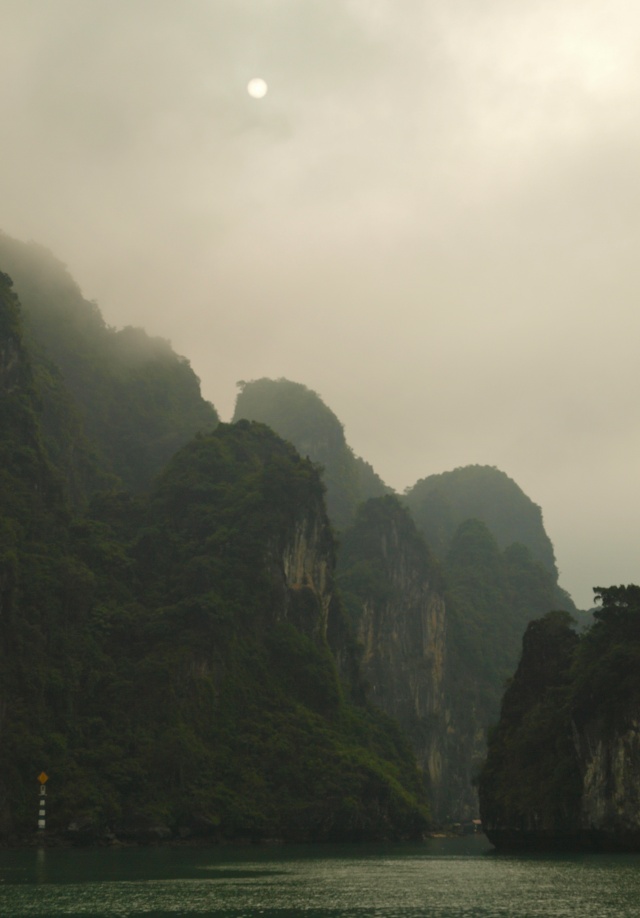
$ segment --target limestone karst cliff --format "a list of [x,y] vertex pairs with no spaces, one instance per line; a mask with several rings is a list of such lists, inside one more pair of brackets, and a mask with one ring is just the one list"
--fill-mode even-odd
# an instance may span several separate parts
[[[487,729],[497,718],[503,685],[516,666],[522,634],[529,621],[555,607],[574,609],[570,599],[559,589],[552,545],[543,527],[541,511],[508,476],[493,467],[473,466],[421,480],[401,500],[408,509],[401,512],[397,497],[387,494],[375,473],[367,479],[347,445],[341,423],[315,392],[286,379],[241,383],[235,417],[253,417],[269,424],[321,467],[327,490],[329,516],[340,531],[338,557],[342,587],[348,598],[362,654],[361,666],[373,700],[404,727],[428,780],[434,814],[444,821],[477,816],[477,795],[474,784],[485,753]],[[363,580],[362,571],[366,565],[375,575]]]
[[482,816],[488,836],[499,849],[564,847],[600,849],[640,850],[640,736],[637,712],[640,692],[640,587],[597,588],[602,604],[589,631],[576,635],[567,616],[555,612],[530,625],[524,639],[521,663],[505,695],[499,724],[490,742],[488,758],[479,783]]
[[[18,301],[1,276],[0,347],[3,476],[0,512],[0,586],[2,651],[0,781],[0,828],[20,824],[26,809],[25,778],[33,758],[62,775],[58,813],[116,825],[125,810],[172,824],[198,813],[210,830],[233,837],[279,835],[334,838],[412,835],[425,823],[424,798],[413,755],[419,759],[437,820],[446,821],[476,815],[475,777],[505,678],[514,670],[521,633],[530,619],[550,609],[556,596],[555,566],[538,562],[526,545],[508,543],[519,522],[497,540],[486,520],[464,517],[471,504],[455,499],[454,525],[435,559],[407,510],[364,461],[355,457],[335,416],[309,388],[282,380],[245,384],[238,401],[237,422],[211,434],[217,419],[187,362],[139,329],[108,329],[96,305],[85,301],[69,275],[48,252],[0,237],[0,256],[11,260],[29,303],[27,336],[20,329]],[[541,513],[518,490],[518,503],[540,537]],[[241,415],[264,415],[293,446]],[[508,479],[500,499],[503,516],[515,484]],[[336,556],[340,566],[340,592],[333,587]],[[88,778],[93,772],[102,776],[98,794]],[[203,786],[201,774],[216,774],[216,783]],[[154,757],[167,765],[161,775],[154,772]],[[507,476],[490,469],[491,477],[503,485]]]
[[605,723],[597,722],[586,725],[575,733],[575,739],[582,778],[582,793],[579,821],[584,830],[597,833],[605,847],[628,847],[640,851],[640,719],[631,712],[627,724],[612,731]]
[[362,673],[373,701],[398,722],[410,739],[427,781],[434,816],[438,819],[475,814],[476,806],[469,770],[474,753],[475,735],[458,716],[459,694],[456,690],[447,614],[441,572],[431,557],[408,512],[394,496],[369,500],[360,508],[355,524],[343,535],[338,569],[339,580],[359,644]]
[[[35,828],[34,777],[44,769],[50,777],[48,829],[82,843],[116,837],[146,841],[168,837],[342,839],[417,837],[427,825],[426,799],[413,754],[395,725],[367,703],[357,683],[352,644],[333,582],[335,548],[318,470],[268,428],[245,421],[195,438],[174,456],[146,493],[133,495],[112,474],[82,507],[69,502],[60,452],[43,435],[43,404],[21,329],[19,305],[3,275],[0,279],[0,456],[0,789],[0,837],[22,842]],[[340,680],[338,666],[354,680]]]

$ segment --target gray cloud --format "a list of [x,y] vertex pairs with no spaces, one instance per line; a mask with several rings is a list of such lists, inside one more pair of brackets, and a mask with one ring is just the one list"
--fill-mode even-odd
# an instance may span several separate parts
[[[506,0],[261,0],[0,0],[4,50],[0,63],[0,191],[4,231],[48,245],[68,266],[111,324],[141,324],[190,358],[206,393],[225,417],[232,413],[236,379],[267,375],[294,378],[316,389],[344,421],[349,442],[399,489],[425,475],[472,462],[495,464],[510,474],[543,509],[565,585],[582,605],[589,603],[592,585],[637,580],[636,516],[639,441],[637,340],[640,329],[635,261],[640,227],[639,68],[635,45],[640,13],[628,0],[526,0],[516,5]],[[250,99],[245,84],[257,74],[270,84],[264,100]]]

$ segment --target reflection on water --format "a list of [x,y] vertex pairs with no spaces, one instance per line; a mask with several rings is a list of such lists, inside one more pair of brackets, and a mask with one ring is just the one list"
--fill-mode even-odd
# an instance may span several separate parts
[[43,848],[39,848],[36,853],[35,872],[35,883],[43,883],[47,881],[46,864],[47,864],[46,857],[46,850]]
[[193,916],[285,918],[302,915],[308,918],[369,918],[402,918],[468,916],[537,916],[594,918],[640,916],[640,855],[499,856],[494,853],[484,838],[434,839],[419,845],[355,846],[318,846],[270,848],[190,848],[0,851],[0,914],[5,918],[16,916],[92,916],[98,918],[117,916]]

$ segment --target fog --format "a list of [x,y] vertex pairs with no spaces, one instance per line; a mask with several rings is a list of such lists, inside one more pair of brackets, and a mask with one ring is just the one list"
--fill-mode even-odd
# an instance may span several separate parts
[[[63,261],[112,326],[137,325],[168,339],[190,362],[224,421],[233,413],[236,380],[284,376],[315,389],[343,422],[348,441],[390,485],[401,490],[423,476],[472,463],[493,464],[508,473],[543,510],[545,525],[555,547],[563,585],[583,607],[591,604],[592,586],[638,582],[639,331],[637,251],[640,233],[640,57],[637,46],[640,7],[622,0],[303,0],[0,0],[4,51],[0,59],[0,229],[47,246]],[[246,84],[257,76],[269,85],[264,98],[250,97]]]

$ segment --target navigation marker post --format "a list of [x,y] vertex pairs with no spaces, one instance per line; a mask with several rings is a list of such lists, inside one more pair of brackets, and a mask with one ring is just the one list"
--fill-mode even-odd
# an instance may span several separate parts
[[43,770],[38,777],[38,781],[40,782],[39,807],[38,831],[44,831],[46,827],[46,783],[48,780],[48,776]]

